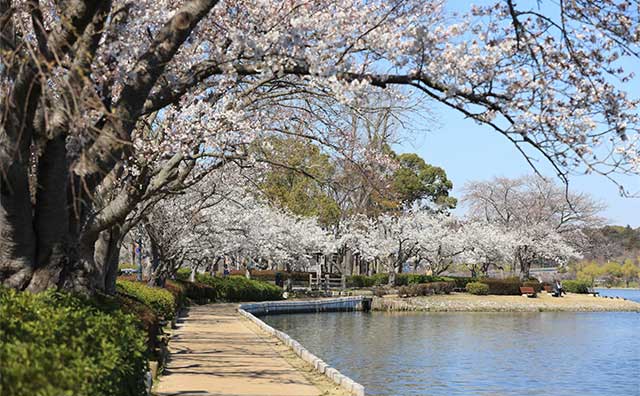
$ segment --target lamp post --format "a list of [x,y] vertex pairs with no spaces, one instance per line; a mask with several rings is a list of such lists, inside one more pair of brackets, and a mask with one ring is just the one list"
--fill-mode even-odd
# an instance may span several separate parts
[[136,250],[138,262],[138,268],[137,277],[138,281],[142,281],[142,237],[143,233],[142,226],[143,225],[139,224],[137,226],[137,248]]

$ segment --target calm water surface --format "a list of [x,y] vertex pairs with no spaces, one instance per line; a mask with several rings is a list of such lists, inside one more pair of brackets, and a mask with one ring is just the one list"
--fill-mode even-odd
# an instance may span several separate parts
[[597,288],[596,290],[603,296],[621,297],[633,301],[640,302],[640,289],[620,289],[610,288],[612,289],[604,288]]
[[536,395],[562,396],[585,395],[640,396],[640,313],[388,313],[374,312],[370,313],[336,313],[281,315],[263,318],[271,325],[288,333],[329,364],[365,386],[368,395]]

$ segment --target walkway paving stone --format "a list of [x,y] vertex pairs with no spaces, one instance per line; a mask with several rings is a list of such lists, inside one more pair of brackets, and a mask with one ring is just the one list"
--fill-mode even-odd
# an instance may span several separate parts
[[212,304],[191,307],[187,315],[179,320],[178,328],[173,334],[169,344],[170,358],[154,392],[157,396],[313,396],[322,395],[321,391],[290,364],[277,350],[277,340],[261,331],[253,324],[236,312],[236,304]]

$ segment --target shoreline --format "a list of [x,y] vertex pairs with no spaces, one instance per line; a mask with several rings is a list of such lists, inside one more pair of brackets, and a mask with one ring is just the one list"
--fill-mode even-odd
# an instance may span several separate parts
[[519,296],[498,296],[494,295],[480,296],[463,293],[453,293],[449,295],[438,295],[421,297],[401,298],[396,296],[374,297],[372,303],[372,311],[412,311],[435,312],[640,312],[640,303],[619,298],[594,297],[590,295],[574,294],[570,293],[564,297],[555,298],[543,292],[538,294],[537,298],[531,298]]
[[244,324],[256,334],[264,341],[271,343],[274,351],[278,354],[299,373],[322,392],[321,396],[351,396],[350,392],[342,388],[323,374],[317,371],[317,369],[299,356],[294,350],[279,339],[274,335],[267,332],[257,324],[248,318],[241,315]]
[[153,396],[198,395],[263,395],[302,396],[351,396],[349,392],[332,381],[298,356],[290,347],[246,317],[240,314],[237,303],[214,303],[205,305],[192,306],[183,312],[178,321],[178,326],[172,333],[168,348],[170,354],[162,373],[155,382],[151,394]]

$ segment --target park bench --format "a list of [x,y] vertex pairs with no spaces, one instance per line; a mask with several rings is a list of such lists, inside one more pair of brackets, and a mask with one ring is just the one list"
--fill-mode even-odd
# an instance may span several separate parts
[[536,297],[536,293],[533,287],[520,287],[520,291],[522,295],[526,295],[531,298]]
[[594,296],[595,297],[599,295],[599,294],[600,293],[593,288],[588,288],[587,290],[587,294],[590,294]]

